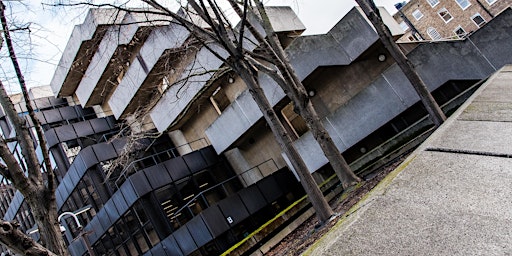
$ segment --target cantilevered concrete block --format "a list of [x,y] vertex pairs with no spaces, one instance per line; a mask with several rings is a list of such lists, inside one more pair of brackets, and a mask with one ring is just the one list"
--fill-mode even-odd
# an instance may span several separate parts
[[168,23],[163,21],[166,17],[158,15],[143,13],[127,13],[121,23],[122,24],[110,26],[107,31],[93,57],[76,91],[76,94],[81,104],[87,107],[103,103],[118,84],[117,77],[125,70],[127,65],[132,61],[137,53],[139,46],[144,43],[152,30]]
[[[344,65],[348,65],[364,52],[377,41],[378,37],[376,33],[364,16],[357,8],[354,8],[334,27],[326,34],[322,35],[304,36],[298,38],[285,50],[291,63],[300,79],[304,79],[320,66]],[[246,106],[248,105],[257,106],[254,101],[248,93],[242,93],[222,114],[206,131],[207,136],[218,153],[222,152],[238,139],[263,116],[258,107],[244,108],[246,111],[240,111],[240,106]],[[264,75],[260,75],[259,82],[272,105],[276,104],[286,96],[273,80]],[[233,126],[237,122],[236,128],[229,129],[225,129],[225,127]],[[246,116],[253,117],[248,120]]]
[[[142,47],[136,59],[130,66],[119,85],[118,85],[108,102],[111,109],[116,118],[121,117],[125,112],[128,106],[131,104],[144,105],[140,104],[150,99],[143,99],[145,98],[135,99],[136,94],[145,89],[152,90],[145,87],[153,87],[153,91],[158,82],[152,83],[146,83],[150,80],[159,80],[149,75],[154,69],[159,68],[157,64],[161,58],[165,58],[164,53],[180,47],[191,34],[183,27],[172,23],[171,25],[154,29]],[[163,74],[159,75],[163,78]]]
[[[214,71],[222,67],[223,62],[207,49],[203,47],[197,54],[196,58],[185,70],[179,80],[186,80],[186,83],[181,83],[174,85],[164,93],[161,99],[151,112],[151,117],[156,126],[159,131],[164,131],[174,124],[183,111],[187,111],[187,109],[194,100],[201,96],[200,93],[207,85],[209,80],[213,77],[214,72],[204,72],[207,71]],[[304,26],[290,7],[266,7],[267,13],[275,31],[278,32],[292,32],[297,35],[304,30]],[[280,90],[274,91],[276,87],[273,83],[262,85],[270,88],[264,92],[270,97],[276,100],[275,103],[285,95]],[[226,57],[229,55],[220,47],[216,46],[212,46],[213,50],[222,57]],[[251,40],[244,40],[244,49],[249,50],[254,50],[257,46],[249,42]],[[250,120],[251,124],[261,117],[261,113],[254,112],[258,116],[254,120]],[[256,29],[260,33],[264,34],[263,29],[257,25]],[[253,115],[253,109],[246,114]],[[246,37],[251,37],[252,35],[246,33]],[[251,97],[249,94],[244,97]],[[254,101],[251,107],[254,108]],[[249,17],[249,19],[254,19],[254,17]],[[200,23],[196,19],[195,23]],[[254,119],[250,116],[249,119]]]
[[99,9],[90,9],[85,20],[82,24],[75,26],[58,65],[50,84],[53,92],[57,96],[70,96],[73,94],[90,62],[90,61],[107,29],[108,25],[116,24],[120,23],[123,19],[125,12],[114,9],[101,8]]

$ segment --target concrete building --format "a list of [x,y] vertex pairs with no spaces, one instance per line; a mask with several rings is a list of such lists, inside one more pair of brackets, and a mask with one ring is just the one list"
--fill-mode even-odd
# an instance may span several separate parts
[[[217,57],[199,44],[180,26],[151,22],[155,17],[116,12],[108,9],[91,9],[83,24],[76,26],[62,57],[51,84],[53,96],[32,100],[43,124],[60,185],[57,190],[58,207],[61,212],[89,209],[79,215],[89,242],[96,255],[218,255],[246,237],[304,194],[301,188],[242,80],[225,67]],[[366,165],[402,146],[404,142],[432,127],[412,87],[381,44],[375,31],[359,9],[355,7],[325,35],[299,36],[305,28],[289,7],[272,7],[268,12],[291,61],[311,96],[324,123],[340,150],[360,175],[365,175]],[[472,86],[512,60],[512,9],[507,9],[482,28],[463,40],[444,42],[407,44],[404,48],[438,102],[449,112],[464,98],[457,97],[471,90]],[[293,106],[280,88],[268,77],[261,75],[260,82],[271,103],[281,116],[307,166],[320,184],[333,173],[301,117],[293,113]],[[34,223],[21,194],[9,188],[3,195],[0,212],[6,220],[18,219],[24,230],[30,230]],[[85,255],[87,247],[74,223],[69,221],[65,233],[71,255]],[[401,35],[400,28],[389,14],[384,15],[397,39]],[[0,122],[4,134],[10,132],[8,121],[2,114]],[[218,54],[226,56],[220,48]],[[23,103],[18,110],[23,113]]]
[[394,17],[406,33],[401,39],[401,41],[434,40],[445,40],[462,38],[467,35],[475,31],[483,26],[501,12],[512,5],[512,0],[411,0],[407,2],[399,3],[395,5],[398,10]]

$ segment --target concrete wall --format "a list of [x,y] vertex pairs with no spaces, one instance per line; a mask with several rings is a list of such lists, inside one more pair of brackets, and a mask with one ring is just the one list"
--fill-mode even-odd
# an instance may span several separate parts
[[[512,63],[512,47],[511,43],[512,29],[512,9],[508,9],[506,13],[490,22],[488,29],[475,34],[466,40],[438,43],[426,43],[419,46],[408,55],[431,91],[450,80],[459,79],[483,79],[507,63]],[[336,112],[324,119],[324,124],[338,147],[342,151],[353,145],[419,100],[418,96],[399,68],[394,64],[385,71],[366,88],[349,101],[345,106],[339,108]],[[316,170],[328,162],[318,144],[309,132],[294,142],[310,171]],[[475,42],[481,42],[481,48],[477,48]]]
[[[331,85],[327,84],[318,95],[327,101],[323,101],[324,113],[329,113],[323,121],[339,149],[343,151],[365,137],[419,100],[414,90],[398,67],[393,65],[383,71],[384,64],[370,63],[366,67],[353,52],[366,50],[372,43],[358,37],[369,38],[376,37],[372,29],[365,29],[362,16],[348,14],[347,23],[341,22],[333,29],[335,33],[330,33],[333,38],[338,37],[336,41],[339,45],[319,47],[320,43],[329,43],[329,40],[319,40],[320,36],[299,38],[287,49],[299,75],[305,78],[305,74],[314,70],[313,63],[337,63],[327,56],[340,57],[341,61],[354,60],[358,63],[348,66],[345,75],[356,81],[358,77],[362,80],[371,79],[370,83],[361,91],[361,84],[352,89],[356,93],[349,100],[326,96],[326,94],[336,95],[329,90],[336,82]],[[498,67],[512,61],[511,51],[503,46],[510,46],[510,18],[512,11],[508,11],[488,24],[488,32],[478,32],[465,41],[430,43],[422,44],[409,54],[410,59],[415,65],[431,91],[452,79],[482,79],[489,75]],[[221,152],[227,148],[253,126],[262,115],[245,91],[209,128],[206,132],[217,152]],[[294,142],[310,171],[314,171],[327,163],[318,144],[309,132]],[[380,74],[368,72],[374,64],[382,70]],[[266,94],[279,95],[279,89],[267,89]],[[316,49],[329,49],[330,46],[333,53],[320,50],[316,56]],[[305,64],[301,65],[301,55]],[[262,84],[265,88],[265,82],[263,78]],[[342,93],[341,87],[337,92]],[[274,104],[278,100],[271,100]]]
[[139,57],[130,66],[122,80],[110,98],[108,102],[116,118],[120,117],[131,102],[140,89],[144,82],[148,77],[149,72],[153,69],[166,49],[173,49],[181,46],[190,35],[190,34],[184,27],[173,24],[168,26],[158,28],[153,31],[144,44],[139,53]]
[[[321,118],[329,115],[345,104],[358,93],[379,76],[386,69],[394,62],[388,54],[383,54],[387,51],[382,47],[378,47],[368,51],[354,62],[348,66],[337,66],[323,67],[319,68],[304,80],[303,83],[308,90],[314,89],[316,93],[312,100]],[[378,56],[382,54],[386,55],[386,60],[383,62],[378,61]]]
[[[78,61],[78,66],[85,70],[90,60],[88,54],[81,54],[87,50],[94,52],[95,49],[90,49],[91,44],[87,44],[88,41],[93,40],[101,40],[101,38],[92,38],[96,34],[102,34],[100,33],[96,33],[100,26],[120,23],[126,13],[121,12],[116,15],[113,15],[119,11],[112,9],[103,8],[105,9],[90,9],[83,23],[74,27],[70,38],[68,41],[50,84],[52,88],[54,95],[59,96],[70,96],[74,91],[83,74],[84,73],[76,72],[72,69],[72,64]],[[79,77],[79,79],[70,79],[75,76]],[[68,85],[66,82],[72,83]],[[96,42],[89,42],[93,44]],[[64,93],[62,90],[64,87]]]
[[196,109],[196,114],[187,122],[181,127],[181,129],[186,138],[189,142],[204,138],[208,141],[208,139],[205,134],[206,129],[218,116],[218,114],[211,103],[209,101],[205,101],[201,106]]
[[[285,160],[281,157],[281,148],[277,143],[271,130],[263,125],[259,129],[255,129],[250,138],[246,140],[240,145],[238,147],[241,151],[246,160],[250,166],[255,166],[266,161],[270,159],[274,160],[277,168],[282,168],[286,166]],[[262,170],[264,176],[268,175],[272,171],[273,165],[264,165],[267,167]]]
[[[286,49],[289,59],[300,79],[304,79],[320,66],[343,65],[347,65],[357,58],[377,40],[377,35],[364,16],[358,8],[354,8],[342,19],[326,35],[318,35],[299,37]],[[262,114],[247,90],[239,96],[208,129],[206,133],[217,152],[222,152],[241,136],[262,117]],[[276,104],[285,97],[284,92],[277,86],[275,82],[265,75],[260,75],[260,84],[269,100],[272,105]]]

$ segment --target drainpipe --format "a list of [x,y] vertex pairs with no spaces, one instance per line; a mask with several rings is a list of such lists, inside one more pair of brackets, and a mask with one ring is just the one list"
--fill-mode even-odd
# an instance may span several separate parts
[[485,12],[492,18],[494,18],[494,16],[486,6],[485,8],[485,5],[481,3],[481,1],[480,0],[476,0],[476,1],[481,8],[484,9]]

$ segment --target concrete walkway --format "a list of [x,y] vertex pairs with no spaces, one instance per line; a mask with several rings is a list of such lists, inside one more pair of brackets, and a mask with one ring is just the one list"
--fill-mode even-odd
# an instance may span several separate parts
[[444,124],[407,159],[360,202],[341,218],[334,228],[308,250],[304,255],[512,255],[512,66],[507,66],[497,72]]

